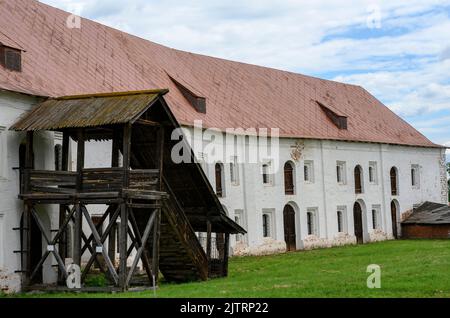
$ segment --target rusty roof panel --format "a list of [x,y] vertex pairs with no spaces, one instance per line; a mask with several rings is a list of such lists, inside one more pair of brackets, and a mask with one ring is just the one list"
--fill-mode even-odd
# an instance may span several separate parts
[[96,95],[89,95],[62,97],[47,100],[39,104],[17,122],[9,129],[22,131],[25,130],[54,130],[68,128],[90,127],[124,123],[130,122],[149,107],[161,95],[167,92],[166,90],[153,90],[151,91],[146,91],[119,93]]

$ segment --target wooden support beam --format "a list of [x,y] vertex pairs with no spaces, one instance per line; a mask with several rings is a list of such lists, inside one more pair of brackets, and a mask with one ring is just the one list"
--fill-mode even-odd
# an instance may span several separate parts
[[[68,132],[63,132],[62,153],[62,160],[61,171],[68,171],[69,165],[69,144],[70,138]],[[67,231],[64,231],[61,238],[59,242],[58,250],[61,257],[64,261],[67,257]],[[62,204],[59,207],[59,228],[61,229],[64,221],[66,217],[67,206]],[[58,272],[58,280],[59,284],[64,284],[64,277],[63,273],[60,269]]]
[[209,264],[211,259],[212,239],[212,225],[210,221],[209,220],[205,223],[207,223],[207,244],[206,251],[208,262]]
[[30,172],[34,167],[33,142],[34,138],[34,136],[33,131],[28,131],[26,135],[26,140],[25,161],[25,169],[23,173],[23,184],[22,193],[30,193]]
[[154,280],[155,281],[151,282],[155,284],[155,289],[158,284],[159,272],[159,264],[160,248],[161,226],[161,210],[160,208],[155,211],[156,215],[154,223],[153,241],[153,245],[152,266],[152,271],[154,276]]
[[82,177],[84,165],[85,155],[85,147],[84,132],[82,129],[78,129],[77,134],[77,179],[76,186],[77,192],[81,192],[82,190]]
[[112,148],[112,155],[111,166],[114,167],[119,167],[120,146],[120,139],[119,141],[120,135],[117,129],[115,129],[113,133]]
[[157,152],[159,175],[159,191],[162,191],[163,187],[162,182],[163,184],[163,180],[164,152],[164,145],[165,131],[163,126],[162,125],[158,131],[158,147]]
[[131,124],[126,124],[124,125],[123,136],[123,169],[124,173],[123,178],[123,188],[128,188],[129,186],[130,163],[131,145],[131,140],[132,128]]
[[119,249],[120,257],[119,270],[119,286],[124,292],[127,288],[126,282],[127,278],[127,243],[128,237],[127,233],[128,225],[128,208],[125,202],[120,205],[121,211],[121,222],[120,226]]
[[81,247],[82,219],[82,214],[80,201],[75,204],[75,212],[74,233],[73,254],[73,260],[75,264],[81,267]]
[[229,245],[230,239],[230,235],[229,233],[225,233],[224,251],[223,268],[223,277],[229,276],[228,275],[228,270],[229,252],[230,247]]
[[143,119],[138,119],[135,123],[135,124],[148,126],[159,127],[162,125],[160,123],[149,120]]
[[30,285],[31,265],[31,255],[30,251],[31,243],[31,230],[30,232],[31,224],[31,212],[32,206],[29,202],[25,201],[23,217],[22,223],[22,227],[23,243],[21,247],[22,251],[23,251],[22,256],[22,269],[24,272],[22,279],[22,283],[24,287]]

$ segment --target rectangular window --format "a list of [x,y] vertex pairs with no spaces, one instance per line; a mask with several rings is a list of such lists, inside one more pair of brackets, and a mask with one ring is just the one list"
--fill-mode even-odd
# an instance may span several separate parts
[[369,162],[369,183],[373,184],[377,184],[377,163],[375,162]]
[[341,206],[337,208],[337,222],[338,232],[341,233],[347,233],[346,211],[346,207],[345,206]]
[[305,161],[304,164],[304,181],[309,183],[313,183],[314,181],[314,166],[313,161]]
[[275,239],[275,235],[274,230],[275,226],[274,223],[274,219],[273,214],[274,216],[274,211],[269,209],[267,210],[263,210],[262,219],[263,233],[263,237],[266,238],[270,237]]
[[239,183],[239,171],[238,160],[237,156],[233,156],[231,159],[230,166],[230,175],[231,183],[234,185],[238,185]]
[[374,205],[373,207],[372,205],[372,212],[371,210],[372,216],[372,228],[375,230],[380,228],[380,218],[381,212],[380,214],[381,208],[382,207],[378,205]]
[[262,165],[262,170],[263,184],[266,185],[273,185],[273,179],[272,166],[272,162],[267,162]]
[[317,212],[317,208],[309,208],[311,209],[307,209],[307,227],[308,235],[314,235],[318,236],[318,231]]
[[0,179],[6,179],[8,178],[7,167],[7,159],[6,138],[6,128],[2,126],[0,126]]
[[[244,216],[244,211],[242,210],[235,210],[235,222],[243,228],[246,229],[246,224]],[[245,239],[243,234],[237,234],[236,237],[236,242],[244,242]]]
[[337,183],[340,184],[346,184],[346,163],[342,161],[337,161],[336,167]]
[[4,218],[2,214],[0,214],[0,269],[3,269],[4,267]]
[[411,165],[411,181],[412,187],[416,189],[420,188],[420,184],[419,165]]

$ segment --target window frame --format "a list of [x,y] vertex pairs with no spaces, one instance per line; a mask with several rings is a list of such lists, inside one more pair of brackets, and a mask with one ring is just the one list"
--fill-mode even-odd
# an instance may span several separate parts
[[[285,195],[295,195],[296,190],[295,177],[295,166],[291,161],[287,161],[284,166],[283,168],[284,184],[284,191]],[[288,172],[290,171],[290,179],[292,180],[287,180],[287,173],[288,175],[286,168],[287,165],[289,165],[290,169]],[[291,188],[287,187],[291,185]],[[286,182],[289,181],[291,182]]]
[[[303,178],[304,182],[310,184],[314,183],[314,161],[312,160],[305,160],[303,166]],[[306,170],[308,170],[308,174],[306,174]]]
[[[234,211],[234,216],[235,222],[239,225],[244,229],[247,230],[247,226],[245,217],[245,213],[243,209],[238,209]],[[246,235],[244,234],[236,234],[236,242],[242,243],[246,243]],[[239,219],[240,221],[237,220]]]
[[381,228],[381,205],[372,205],[371,212],[371,218],[372,226],[372,230],[380,230]]
[[[273,186],[274,184],[274,177],[272,165],[272,161],[264,161],[261,167],[261,172],[263,184],[265,186]],[[265,170],[265,167],[267,167],[267,170]]]
[[[307,227],[307,231],[308,235],[320,236],[319,235],[318,215],[318,208],[308,208],[306,213],[307,223],[306,221]],[[312,216],[310,220],[310,215]]]
[[378,184],[378,175],[377,166],[377,162],[373,161],[370,161],[369,164],[369,168],[368,172],[369,176],[369,184],[375,185]]
[[230,176],[231,184],[235,186],[238,186],[240,182],[238,158],[237,156],[233,156],[231,157],[230,166]]
[[[346,185],[347,183],[346,163],[345,161],[337,161],[336,164],[336,180],[339,185]],[[339,172],[340,170],[340,174]]]
[[[263,238],[271,238],[275,240],[276,238],[276,234],[275,215],[275,210],[273,209],[263,209],[261,218],[262,222],[262,232]],[[265,225],[264,223],[265,215],[268,219],[268,223],[267,221],[268,229],[268,236],[265,236]]]
[[[225,188],[225,170],[224,172],[225,166],[220,162],[216,162],[214,166],[215,186],[215,190],[217,197],[222,198],[224,198],[226,193]],[[220,168],[220,190],[219,192],[218,185],[219,184],[217,178],[218,175],[217,170],[218,165]]]
[[413,189],[420,189],[420,166],[417,164],[412,164],[411,167],[410,171],[411,175],[411,185]]
[[[348,233],[347,213],[347,207],[345,206],[338,206],[336,210],[337,223],[338,229],[338,233]],[[341,224],[341,230],[340,232],[339,225],[339,214],[341,214],[341,219],[342,217]]]

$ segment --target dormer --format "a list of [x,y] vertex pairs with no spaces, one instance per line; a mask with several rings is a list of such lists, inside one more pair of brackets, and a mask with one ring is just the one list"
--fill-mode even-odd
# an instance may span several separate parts
[[181,83],[183,82],[179,79],[176,79],[172,76],[169,74],[167,74],[171,80],[177,87],[178,89],[191,105],[198,113],[201,113],[206,114],[206,98],[195,92],[193,88],[189,87],[189,85],[185,83]]
[[341,130],[347,130],[347,116],[341,114],[336,110],[329,107],[318,101],[315,102],[320,106],[322,110],[326,115],[335,125],[337,127]]
[[0,64],[5,68],[11,71],[21,72],[22,70],[22,55],[21,57],[22,51],[18,49],[6,46],[0,44]]

